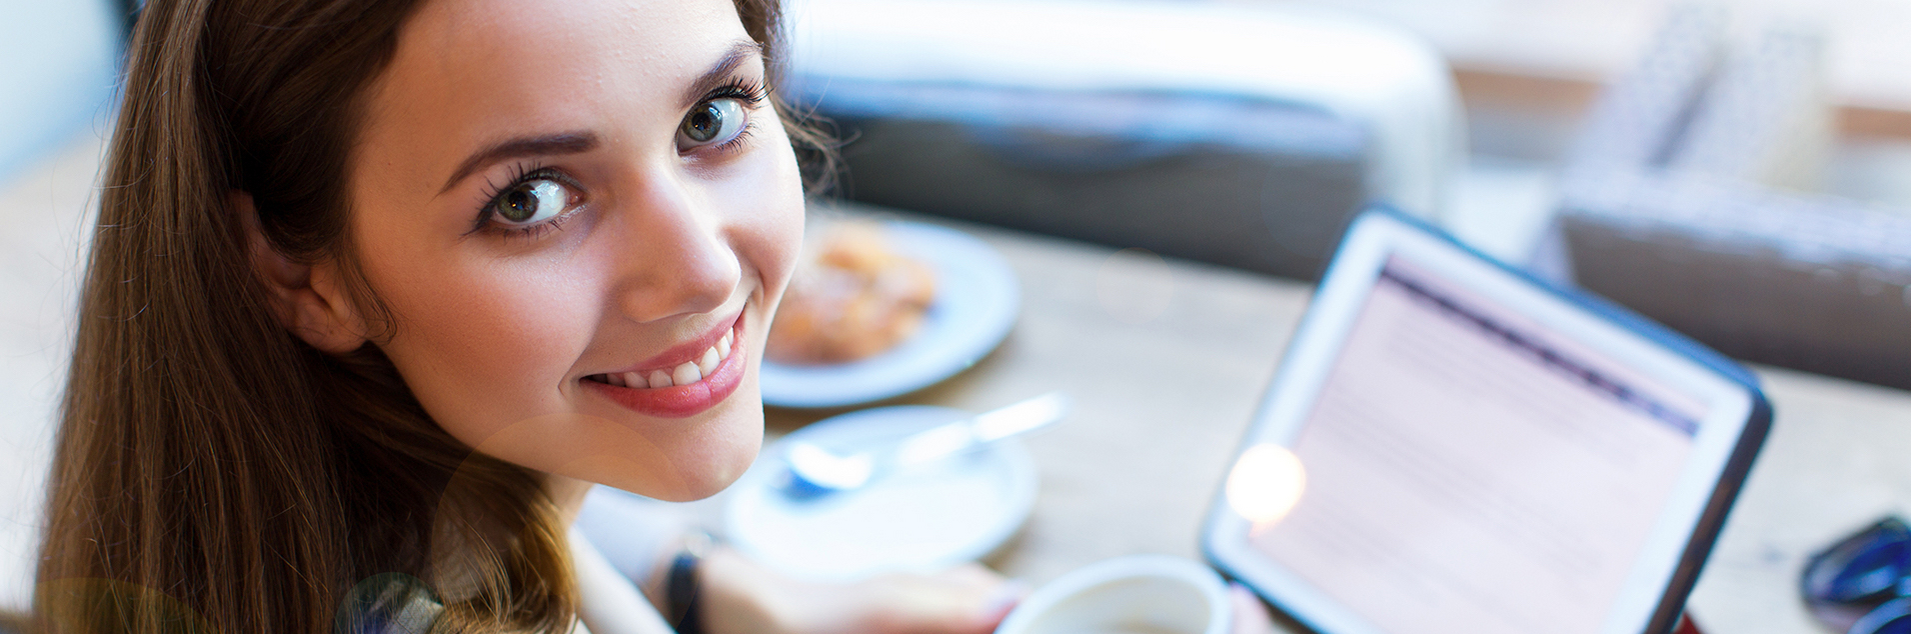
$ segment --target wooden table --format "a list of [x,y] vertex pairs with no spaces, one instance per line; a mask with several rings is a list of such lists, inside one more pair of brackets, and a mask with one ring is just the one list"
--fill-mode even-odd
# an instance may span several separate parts
[[[1310,284],[1057,239],[913,215],[908,219],[955,226],[980,237],[1002,251],[1023,282],[1022,318],[1005,344],[970,370],[944,383],[894,401],[982,410],[1052,389],[1074,396],[1076,409],[1068,420],[1026,442],[1042,470],[1041,492],[1034,514],[1020,536],[989,562],[1000,571],[1038,584],[1099,559],[1134,553],[1162,553],[1199,558],[1198,533],[1215,490],[1311,294]],[[1777,423],[1690,602],[1691,612],[1709,634],[1825,633],[1805,614],[1796,594],[1796,573],[1808,553],[1886,513],[1911,511],[1911,393],[1778,369],[1758,368],[1777,413]],[[837,412],[771,409],[766,423],[776,436]],[[849,208],[853,215],[894,213],[867,208]]]

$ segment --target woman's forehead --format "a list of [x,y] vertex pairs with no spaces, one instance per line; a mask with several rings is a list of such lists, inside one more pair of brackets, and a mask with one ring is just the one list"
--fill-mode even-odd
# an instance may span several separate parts
[[567,0],[561,3],[514,0],[430,0],[402,29],[391,64],[369,89],[353,161],[365,169],[354,169],[355,188],[373,187],[389,196],[430,183],[427,198],[482,149],[513,139],[557,135],[590,135],[603,147],[672,147],[676,125],[683,114],[682,95],[716,64],[751,43],[730,0]]
[[[527,0],[428,0],[405,26],[400,38],[399,57],[409,52],[448,61],[455,57],[491,51],[514,51],[520,54],[589,48],[600,54],[625,56],[627,61],[639,61],[692,44],[699,38],[741,36],[743,32],[732,0],[566,0],[561,3]],[[561,47],[560,43],[574,43],[577,47]]]
[[[730,0],[567,0],[563,2],[533,2],[518,0],[431,0],[403,27],[392,62],[370,89],[363,141],[392,141],[461,153],[505,135],[599,127],[602,123],[651,114],[664,119],[663,135],[677,120],[681,91],[741,43],[749,41]],[[601,132],[615,137],[617,129]]]

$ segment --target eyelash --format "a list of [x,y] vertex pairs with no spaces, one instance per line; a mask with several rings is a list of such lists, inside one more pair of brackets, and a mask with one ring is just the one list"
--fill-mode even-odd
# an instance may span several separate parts
[[545,221],[530,225],[515,227],[500,226],[492,222],[495,212],[495,206],[504,193],[529,181],[550,180],[577,191],[582,189],[571,179],[558,170],[533,163],[528,165],[522,164],[514,167],[514,174],[501,186],[486,180],[486,190],[481,197],[480,212],[471,231],[465,235],[483,232],[510,238],[521,238],[534,239],[550,231],[559,229],[575,210],[567,210]]
[[726,98],[733,98],[741,100],[753,107],[762,103],[768,97],[761,82],[739,78],[732,79],[725,84],[713,90],[702,98],[699,103]]
[[[761,82],[739,78],[732,78],[728,83],[713,90],[699,100],[698,105],[721,99],[737,99],[747,105],[746,111],[754,111],[767,100],[767,92]],[[745,126],[734,138],[716,146],[708,146],[697,150],[714,152],[718,154],[727,154],[741,147],[752,135],[758,125],[754,117],[750,117]]]
[[[573,212],[568,211],[543,222],[521,227],[501,227],[491,222],[495,213],[494,209],[503,193],[528,181],[549,179],[569,188],[580,189],[575,182],[557,170],[536,163],[514,167],[514,173],[501,187],[487,180],[485,190],[480,199],[481,211],[471,231],[466,234],[485,232],[512,238],[536,239],[549,231],[558,230]],[[745,103],[753,111],[767,99],[767,94],[761,82],[734,77],[728,83],[713,90],[700,99],[698,105],[721,99],[736,99]],[[722,154],[734,151],[750,138],[758,126],[753,117],[736,136],[723,144],[697,149]]]

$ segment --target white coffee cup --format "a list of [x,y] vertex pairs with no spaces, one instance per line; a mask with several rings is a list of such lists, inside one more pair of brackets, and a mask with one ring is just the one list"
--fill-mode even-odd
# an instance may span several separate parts
[[1205,565],[1185,558],[1162,555],[1134,555],[1105,560],[1071,572],[1047,584],[1022,601],[1003,621],[994,634],[1227,634],[1231,627],[1231,607],[1226,587],[1219,575]]

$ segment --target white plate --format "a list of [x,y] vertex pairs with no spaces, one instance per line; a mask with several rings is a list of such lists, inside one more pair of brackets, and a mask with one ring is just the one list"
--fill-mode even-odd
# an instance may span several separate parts
[[934,225],[897,221],[883,224],[895,250],[921,260],[935,272],[937,293],[920,329],[912,336],[887,352],[856,362],[827,365],[788,365],[763,360],[759,380],[764,404],[803,408],[841,407],[896,397],[931,385],[967,369],[1000,344],[1015,323],[1019,310],[1019,283],[1005,260],[988,244],[966,233]]
[[1016,438],[1004,439],[976,452],[889,475],[860,490],[804,501],[788,499],[779,487],[786,470],[785,454],[792,439],[800,439],[832,450],[855,451],[900,439],[912,433],[967,416],[968,412],[935,406],[898,406],[857,411],[813,423],[765,449],[750,470],[731,488],[725,514],[726,532],[734,546],[765,564],[796,577],[845,582],[888,571],[932,571],[985,557],[1015,533],[1033,510],[1039,477],[1031,457]]

